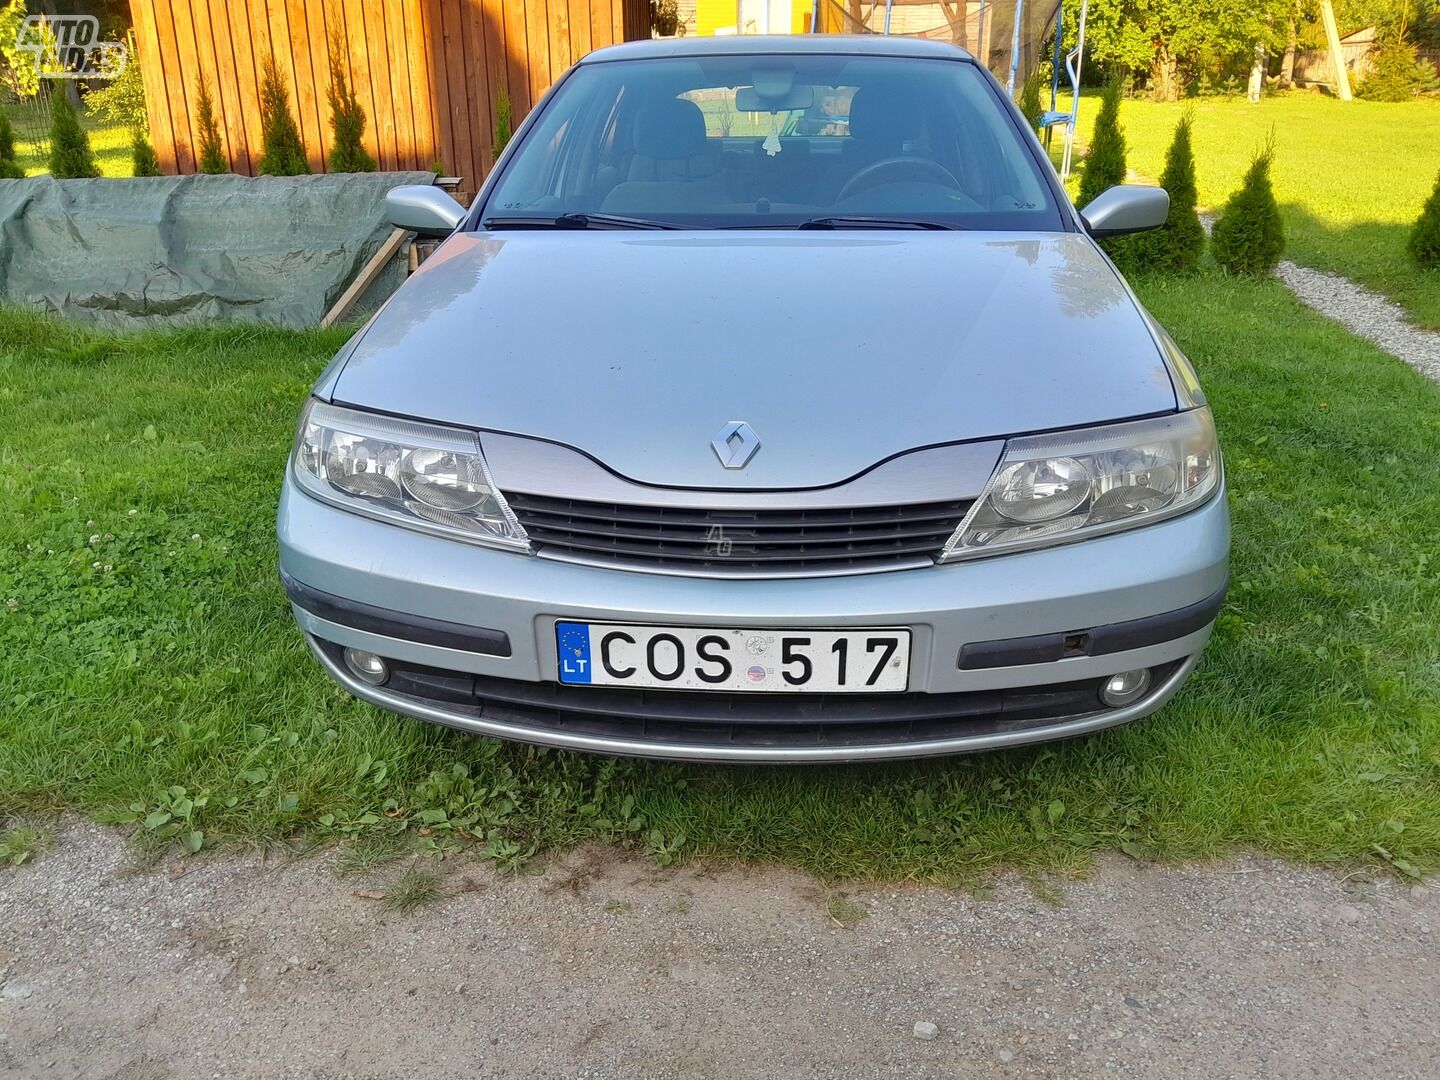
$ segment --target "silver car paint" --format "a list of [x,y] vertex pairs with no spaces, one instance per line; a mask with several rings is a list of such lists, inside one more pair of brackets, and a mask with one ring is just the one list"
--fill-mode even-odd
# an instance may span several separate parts
[[[1131,296],[1089,238],[1078,234],[915,233],[648,233],[557,231],[457,234],[445,242],[372,321],[332,384],[339,402],[414,417],[555,440],[585,452],[626,478],[654,486],[790,490],[838,483],[893,455],[923,446],[1063,428],[1171,411],[1177,403],[1165,358]],[[709,443],[730,420],[747,420],[764,445],[743,470],[724,469]]]

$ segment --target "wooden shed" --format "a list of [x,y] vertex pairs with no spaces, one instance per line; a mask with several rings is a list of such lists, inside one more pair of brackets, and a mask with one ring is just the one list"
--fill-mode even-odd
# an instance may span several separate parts
[[259,83],[266,59],[273,54],[289,87],[292,108],[302,132],[312,170],[323,171],[330,143],[328,42],[333,33],[342,39],[349,77],[367,114],[366,144],[382,170],[429,169],[436,163],[464,178],[461,193],[474,192],[494,159],[493,134],[498,103],[508,94],[516,125],[567,66],[592,50],[616,42],[651,36],[649,0],[131,0],[152,139],[165,173],[194,173],[199,155],[197,102],[201,78],[209,85],[225,153],[234,172],[253,175],[261,150]]

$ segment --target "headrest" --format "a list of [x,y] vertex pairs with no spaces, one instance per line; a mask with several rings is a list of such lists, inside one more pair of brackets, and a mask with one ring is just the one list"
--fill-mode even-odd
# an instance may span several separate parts
[[646,157],[661,159],[680,159],[696,156],[704,152],[706,140],[706,126],[702,110],[691,101],[675,98],[645,108],[637,117],[634,133],[634,145],[637,153]]
[[852,137],[867,141],[899,142],[915,136],[920,128],[919,104],[915,97],[892,86],[879,84],[859,89],[853,94],[849,115],[849,132]]

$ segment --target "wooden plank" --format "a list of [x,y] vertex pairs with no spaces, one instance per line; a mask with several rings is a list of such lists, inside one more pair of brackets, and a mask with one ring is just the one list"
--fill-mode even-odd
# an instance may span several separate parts
[[316,83],[310,55],[309,36],[304,0],[285,0],[284,4],[277,4],[276,9],[283,15],[286,32],[286,49],[293,81],[292,106],[301,134],[311,172],[323,171],[325,142],[320,124],[316,96]]
[[612,43],[618,43],[626,40],[625,29],[625,0],[610,0],[612,18],[611,39]]
[[467,82],[462,15],[462,0],[440,0],[439,7],[442,21],[441,54],[443,61],[443,75],[449,87],[450,124],[454,161],[448,163],[456,172],[465,176],[467,190],[473,190],[475,153],[470,120],[470,88]]
[[344,0],[343,7],[344,38],[352,87],[368,119],[363,139],[365,147],[378,164],[382,161],[379,142],[378,112],[371,79],[370,62],[366,40],[364,6],[366,0]]
[[414,135],[414,159],[416,168],[429,169],[436,158],[436,144],[434,126],[432,80],[428,59],[423,0],[402,0],[407,62]]
[[529,67],[529,99],[526,112],[538,102],[551,82],[549,48],[550,27],[547,0],[525,0],[524,4],[526,19],[528,49],[524,55]]
[[[196,51],[196,65],[192,72],[192,82],[204,79],[211,97],[212,111],[220,137],[221,152],[228,166],[230,158],[228,138],[210,15],[208,0],[192,0],[190,6],[193,23],[193,32]],[[198,93],[197,87],[196,102],[197,159],[199,154]]]
[[592,50],[591,39],[591,25],[590,0],[569,0],[569,28],[571,36],[571,52],[572,62],[579,61]]
[[591,26],[591,39],[592,51],[613,43],[613,35],[612,0],[590,0]]
[[328,171],[328,153],[333,143],[333,131],[331,125],[331,109],[328,96],[330,81],[329,55],[330,3],[325,0],[304,0],[305,15],[309,48],[309,58],[315,89],[317,119],[320,133],[321,168]]
[[515,124],[527,114],[531,106],[530,77],[526,59],[529,55],[527,22],[525,4],[516,0],[509,0],[503,4],[507,60],[507,79]]
[[485,23],[485,12],[481,0],[462,0],[461,9],[465,44],[466,76],[471,152],[470,164],[465,171],[470,191],[476,191],[488,168],[488,162],[492,160],[493,118],[489,74],[488,45]]
[[[189,107],[184,88],[186,74],[177,51],[172,0],[156,0],[153,10],[162,72],[161,78],[172,121],[173,143],[176,171],[184,175],[195,172],[195,158],[190,127]],[[188,0],[173,0],[177,4],[184,4]]]
[[447,68],[444,53],[442,12],[439,0],[425,0],[426,17],[424,39],[428,69],[434,93],[432,105],[433,126],[435,131],[435,153],[448,169],[453,171],[460,168],[460,163],[456,160],[451,118]]
[[571,64],[571,45],[568,0],[549,0],[549,45],[550,75],[546,88],[561,77]]
[[261,73],[256,63],[256,53],[252,37],[253,25],[245,4],[225,3],[219,5],[225,12],[229,25],[236,69],[237,91],[250,161],[249,174],[258,174],[263,142],[258,90]]
[[132,11],[137,47],[146,96],[149,133],[163,173],[172,174],[176,172],[175,140],[171,123],[170,104],[164,81],[164,72],[154,13],[155,5],[168,0],[133,0]]
[[391,93],[389,68],[391,60],[388,52],[383,8],[373,0],[368,0],[363,6],[365,31],[366,51],[375,103],[374,123],[376,128],[379,151],[378,160],[382,169],[388,171],[397,169],[396,133],[393,98]]
[[408,235],[408,230],[396,228],[391,234],[321,321],[321,327],[329,327],[344,316],[394,256]]
[[388,73],[390,77],[396,144],[396,168],[414,168],[415,134],[408,68],[409,56],[401,0],[371,0],[378,3],[384,14],[389,58]]
[[222,114],[231,170],[241,174],[250,174],[251,162],[245,125],[233,42],[230,30],[227,6],[222,0],[208,0],[207,11],[213,43],[217,74],[217,97]]
[[[200,156],[199,110],[198,103],[199,89],[197,81],[203,70],[193,14],[194,0],[172,0],[173,29],[175,34],[180,75],[180,88],[183,92],[188,116],[188,126],[195,170],[198,171]],[[213,85],[210,92],[213,100]]]

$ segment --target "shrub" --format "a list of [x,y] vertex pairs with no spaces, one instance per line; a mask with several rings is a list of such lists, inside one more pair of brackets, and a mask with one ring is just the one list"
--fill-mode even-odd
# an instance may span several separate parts
[[271,54],[264,63],[260,94],[262,133],[262,154],[259,164],[259,173],[274,176],[303,175],[311,172],[297,124],[290,110],[288,92],[275,58]]
[[1435,187],[1425,204],[1408,239],[1407,246],[1410,255],[1421,267],[1429,269],[1440,269],[1440,175],[1437,175]]
[[207,81],[201,76],[196,79],[197,97],[197,122],[199,137],[199,159],[197,163],[198,171],[203,174],[224,174],[230,171],[223,152],[221,137],[214,111],[213,99]]
[[1091,145],[1087,156],[1079,190],[1079,204],[1082,208],[1100,194],[1112,186],[1123,183],[1127,174],[1125,139],[1119,123],[1119,110],[1124,86],[1119,79],[1112,79],[1105,87]]
[[1037,66],[1025,80],[1017,103],[1020,110],[1033,130],[1039,133],[1040,123],[1045,111],[1041,97],[1041,88],[1043,80],[1043,74]]
[[133,175],[137,177],[161,176],[157,154],[147,137],[146,132],[141,127],[134,127],[132,131],[132,153]]
[[56,88],[51,97],[51,116],[49,170],[55,178],[93,178],[101,175],[90,147],[88,136],[81,125],[79,117],[62,88]]
[[1435,90],[1440,82],[1432,66],[1419,60],[1416,47],[1397,36],[1379,43],[1372,54],[1370,71],[1360,82],[1355,91],[1357,97],[1380,102],[1399,102],[1412,100],[1419,93]]
[[0,109],[0,178],[10,178],[19,179],[25,176],[24,170],[20,167],[16,158],[13,128],[7,115]]
[[1195,268],[1205,245],[1205,235],[1196,208],[1198,198],[1192,140],[1193,113],[1187,112],[1178,123],[1171,143],[1167,151],[1161,183],[1170,196],[1170,207],[1166,222],[1161,229],[1129,238],[1128,253],[1133,263],[1142,268],[1184,273]]
[[1273,158],[1273,142],[1257,153],[1248,171],[1242,186],[1230,199],[1213,229],[1211,245],[1216,260],[1231,273],[1258,276],[1270,272],[1277,266],[1284,249],[1283,226],[1270,179],[1270,168]]
[[362,139],[366,124],[365,114],[347,78],[345,58],[340,39],[338,35],[331,37],[329,51],[330,81],[327,92],[331,113],[330,123],[333,134],[333,142],[329,157],[329,168],[331,172],[350,173],[371,172],[376,170],[376,161],[364,147]]
[[495,97],[495,116],[492,134],[493,156],[498,158],[508,144],[513,134],[512,126],[513,122],[512,105],[506,88],[502,86],[497,89]]
[[655,34],[662,37],[676,36],[680,27],[680,20],[677,0],[651,0],[650,4],[652,19],[652,26]]

